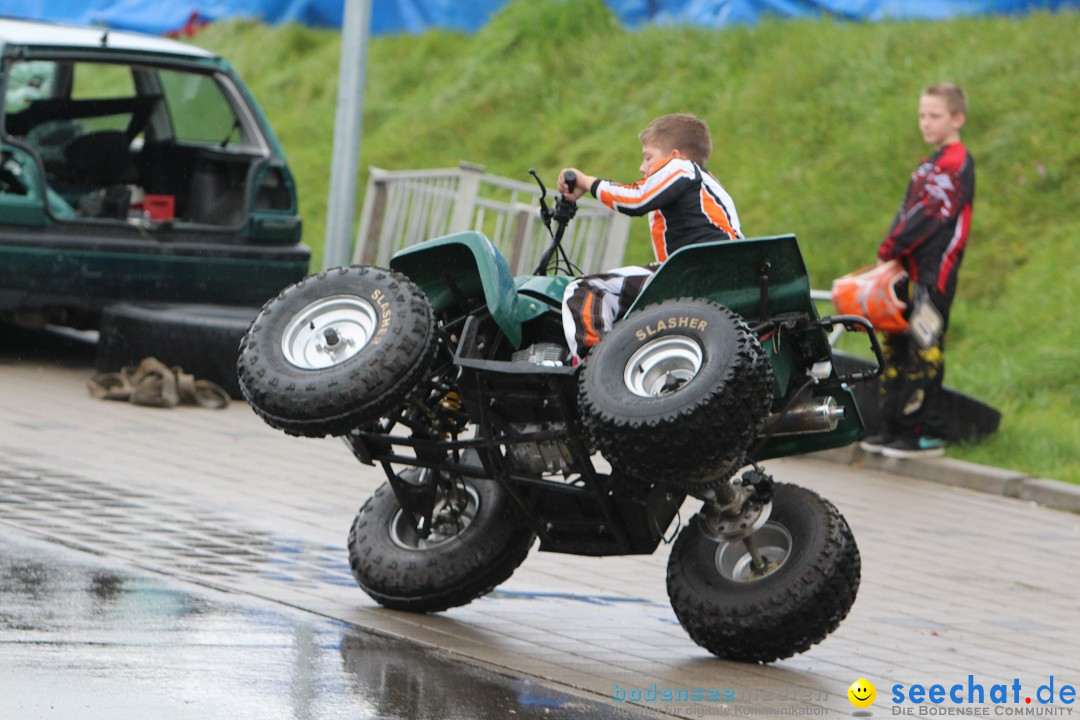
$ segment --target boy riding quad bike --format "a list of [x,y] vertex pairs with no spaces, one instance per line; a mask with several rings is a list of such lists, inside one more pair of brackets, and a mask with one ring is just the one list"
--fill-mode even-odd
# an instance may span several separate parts
[[400,250],[386,268],[346,266],[307,277],[268,301],[242,341],[238,369],[243,394],[260,418],[289,434],[308,437],[341,436],[359,461],[382,466],[388,481],[362,506],[347,537],[351,569],[360,587],[386,608],[432,613],[471,602],[509,578],[539,537],[541,551],[597,556],[653,553],[690,495],[701,501],[701,508],[677,534],[667,568],[668,593],[677,618],[693,640],[720,658],[767,663],[808,649],[837,627],[854,602],[860,578],[859,550],[844,518],[832,504],[805,488],[773,482],[760,461],[850,444],[863,430],[850,385],[875,373],[836,374],[826,333],[835,324],[870,331],[869,322],[853,316],[820,319],[810,298],[807,274],[794,236],[696,244],[678,250],[663,263],[625,317],[574,367],[561,324],[561,301],[572,267],[560,245],[577,205],[559,196],[550,210],[543,182],[539,209],[553,239],[533,275],[513,277],[503,257],[481,233],[465,231]]

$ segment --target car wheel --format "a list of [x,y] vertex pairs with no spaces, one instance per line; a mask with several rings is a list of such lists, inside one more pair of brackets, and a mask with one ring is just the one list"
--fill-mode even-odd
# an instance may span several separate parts
[[242,340],[237,367],[241,390],[254,411],[270,425],[293,435],[313,437],[344,435],[355,428],[372,423],[399,405],[428,371],[436,351],[434,315],[428,298],[402,274],[373,267],[358,266],[333,269],[308,277],[286,288],[274,299],[266,303]]
[[579,398],[586,427],[597,448],[617,470],[639,478],[689,489],[712,486],[733,474],[743,463],[744,456],[762,428],[771,406],[773,387],[771,366],[757,339],[738,315],[718,304],[707,300],[679,299],[653,305],[624,319],[588,354],[579,381]]
[[702,516],[696,514],[675,541],[667,568],[668,595],[678,620],[695,642],[720,658],[746,662],[769,662],[802,652],[824,639],[844,619],[854,602],[860,581],[860,556],[848,523],[833,505],[810,490],[787,484],[777,484],[774,489],[773,508],[768,521],[750,537],[767,565],[761,572],[754,569],[751,554],[743,541],[719,541],[704,533]]

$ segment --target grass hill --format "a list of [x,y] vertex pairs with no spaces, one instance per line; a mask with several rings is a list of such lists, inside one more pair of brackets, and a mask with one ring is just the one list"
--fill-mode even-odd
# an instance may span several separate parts
[[[947,384],[1001,408],[1004,418],[1000,433],[981,446],[950,449],[951,456],[1080,483],[1080,132],[1080,13],[1073,11],[1017,17],[978,17],[939,22],[774,21],[716,31],[682,26],[624,30],[599,0],[516,0],[474,36],[444,31],[374,38],[370,47],[361,165],[398,169],[456,166],[462,160],[480,163],[497,174],[524,179],[531,165],[550,178],[567,163],[616,179],[635,179],[640,158],[636,134],[652,117],[669,112],[690,111],[710,122],[716,148],[709,166],[734,196],[747,235],[797,233],[816,288],[828,288],[832,278],[869,263],[903,196],[909,171],[926,152],[915,123],[919,89],[933,82],[954,81],[966,89],[972,106],[963,136],[976,161],[978,187],[972,235],[949,336]],[[272,119],[298,180],[308,243],[321,255],[340,43],[338,32],[226,22],[208,27],[194,42],[227,55],[239,69]],[[651,260],[643,220],[637,223],[626,260]]]

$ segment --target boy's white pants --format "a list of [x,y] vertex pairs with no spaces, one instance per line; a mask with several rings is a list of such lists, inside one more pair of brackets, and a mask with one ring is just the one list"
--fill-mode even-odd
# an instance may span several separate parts
[[593,275],[584,276],[571,282],[563,292],[562,317],[565,336],[573,358],[577,362],[611,329],[615,322],[625,314],[654,272],[652,268],[640,266],[628,266]]

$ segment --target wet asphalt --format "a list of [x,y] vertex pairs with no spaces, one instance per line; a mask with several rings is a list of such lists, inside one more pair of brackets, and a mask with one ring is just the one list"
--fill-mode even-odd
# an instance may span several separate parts
[[645,713],[577,697],[529,681],[479,668],[410,644],[380,637],[348,624],[238,594],[226,593],[128,567],[116,561],[37,539],[0,525],[0,718],[26,720],[41,718],[112,718],[310,720],[328,718],[440,720],[647,717]]

